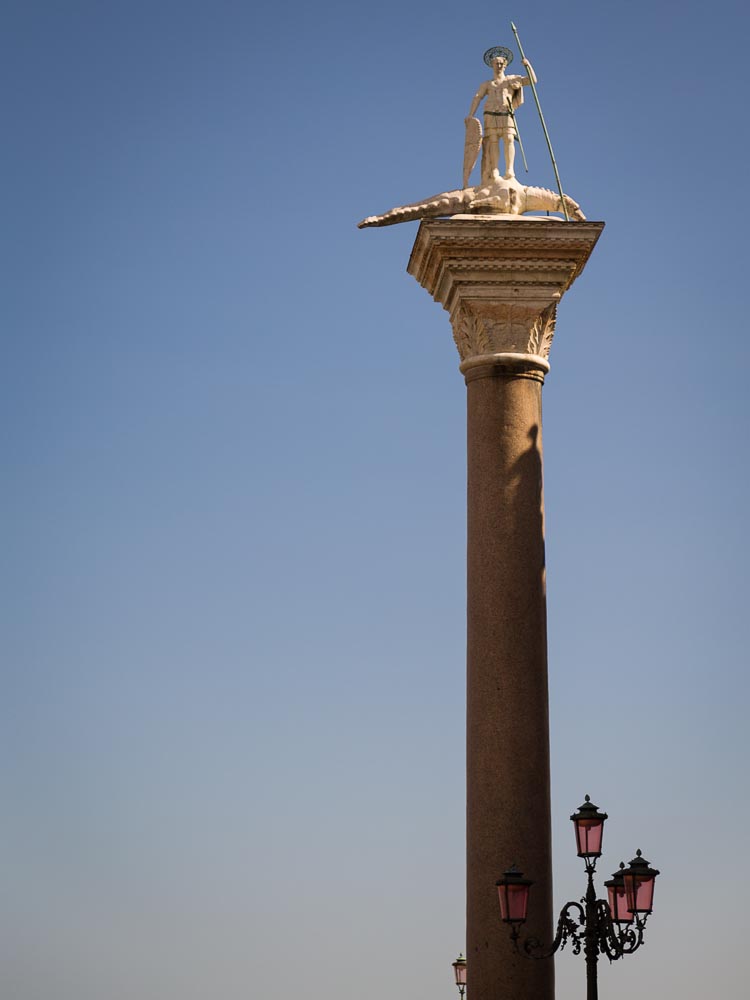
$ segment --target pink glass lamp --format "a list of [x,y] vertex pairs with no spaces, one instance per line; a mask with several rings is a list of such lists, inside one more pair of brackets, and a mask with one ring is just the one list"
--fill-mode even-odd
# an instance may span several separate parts
[[621,862],[619,871],[613,874],[612,878],[604,882],[608,892],[608,898],[609,908],[612,920],[619,924],[628,924],[633,922],[634,914],[628,907],[623,871],[625,865]]
[[496,883],[498,890],[501,913],[501,918],[504,922],[512,924],[520,924],[526,921],[530,886],[534,883],[523,877],[523,873],[514,864]]
[[464,956],[461,953],[453,964],[455,983],[459,990],[460,996],[463,999],[466,988],[467,964]]
[[607,813],[600,813],[597,807],[590,801],[590,797],[586,794],[585,801],[570,818],[574,822],[578,856],[586,859],[588,863],[601,855],[602,840],[604,823],[607,818]]
[[627,900],[628,909],[634,913],[647,915],[652,912],[653,896],[655,881],[659,871],[650,867],[649,863],[641,856],[641,851],[637,850],[635,858],[631,860],[630,865],[622,871]]

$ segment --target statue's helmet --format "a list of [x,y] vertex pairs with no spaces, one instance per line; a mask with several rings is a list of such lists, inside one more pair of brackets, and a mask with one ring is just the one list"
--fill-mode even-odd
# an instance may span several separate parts
[[502,46],[493,46],[484,53],[483,59],[486,65],[491,67],[493,59],[499,56],[504,57],[506,66],[508,66],[513,60],[514,56],[512,51],[506,47]]

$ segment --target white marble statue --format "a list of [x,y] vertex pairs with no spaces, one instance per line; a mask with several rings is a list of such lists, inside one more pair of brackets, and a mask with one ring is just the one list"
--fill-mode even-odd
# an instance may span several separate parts
[[[499,145],[503,143],[505,164],[504,179],[514,178],[515,141],[517,134],[514,115],[523,102],[523,87],[537,82],[537,76],[527,59],[522,60],[528,71],[528,76],[506,75],[505,70],[514,56],[506,47],[497,46],[488,50],[484,56],[484,61],[493,70],[493,78],[482,83],[475,95],[465,122],[468,131],[473,131],[472,124],[480,104],[484,99],[484,134],[482,142],[482,183],[487,184],[500,178],[499,163]],[[468,179],[465,175],[464,187]]]
[[[481,84],[474,97],[465,122],[466,128],[462,188],[448,191],[391,210],[381,215],[368,217],[359,223],[359,228],[389,225],[409,220],[463,214],[501,215],[514,218],[533,211],[560,212],[576,222],[586,219],[579,205],[567,195],[544,188],[523,185],[516,180],[514,170],[516,127],[514,114],[523,102],[523,87],[537,83],[537,76],[527,58],[521,59],[529,72],[526,76],[506,75],[505,71],[513,57],[509,49],[496,45],[484,54],[484,62],[492,68],[493,78]],[[477,186],[469,186],[469,177],[482,148],[481,178]],[[480,121],[474,116],[484,100],[484,134]],[[504,174],[500,173],[500,146],[502,142],[504,155]]]
[[[442,217],[468,213],[513,216],[520,216],[528,212],[564,212],[559,193],[545,188],[521,185],[515,178],[505,179],[494,179],[490,184],[454,190],[437,194],[418,202],[396,207],[381,215],[367,217],[358,224],[358,228],[380,227],[417,219]],[[585,221],[585,216],[577,202],[565,194],[565,207],[570,218],[576,221]]]

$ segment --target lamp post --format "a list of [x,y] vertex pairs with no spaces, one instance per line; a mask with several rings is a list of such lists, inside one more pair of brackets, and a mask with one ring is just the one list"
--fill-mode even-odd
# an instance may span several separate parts
[[570,817],[574,824],[578,856],[584,858],[588,889],[580,902],[567,902],[560,912],[555,938],[547,948],[538,938],[529,937],[520,945],[520,928],[526,919],[530,888],[532,884],[514,864],[497,882],[502,921],[511,925],[511,938],[515,952],[530,959],[547,959],[570,942],[574,955],[584,951],[587,973],[587,1000],[598,1000],[597,965],[600,954],[605,954],[611,962],[633,953],[642,945],[646,919],[652,911],[654,883],[659,871],[650,867],[639,851],[628,867],[621,863],[620,870],[604,883],[608,893],[608,901],[597,898],[593,879],[597,860],[601,855],[603,829],[607,814],[600,812],[586,795],[584,804]]
[[467,964],[462,952],[453,964],[455,983],[458,988],[461,1000],[463,1000],[466,988],[466,980]]

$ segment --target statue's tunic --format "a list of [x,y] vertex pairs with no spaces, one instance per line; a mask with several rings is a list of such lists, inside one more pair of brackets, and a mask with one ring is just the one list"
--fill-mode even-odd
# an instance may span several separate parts
[[523,88],[522,81],[524,77],[517,75],[506,76],[500,81],[490,81],[488,85],[487,97],[484,112],[484,132],[486,137],[494,139],[506,138],[515,139],[516,131],[508,108],[508,99],[514,112],[523,102]]

